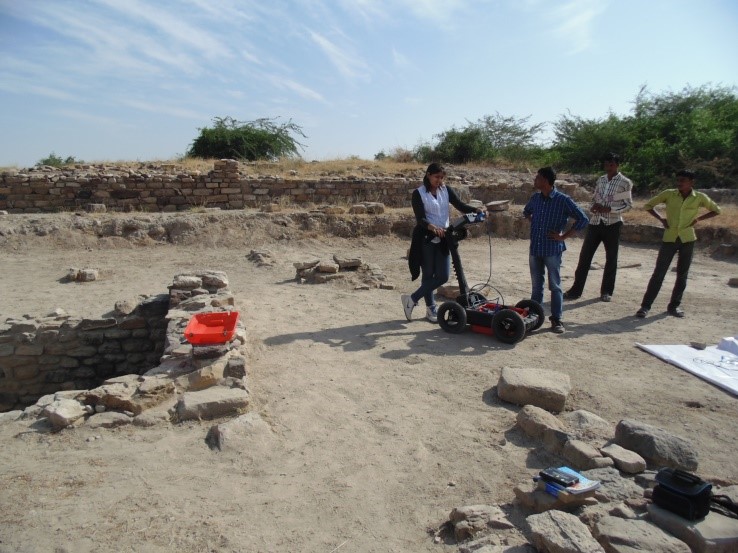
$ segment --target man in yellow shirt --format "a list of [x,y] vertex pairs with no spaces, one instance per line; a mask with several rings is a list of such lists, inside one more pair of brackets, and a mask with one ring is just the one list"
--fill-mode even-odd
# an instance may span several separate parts
[[[646,317],[662,285],[663,281],[675,254],[678,254],[675,284],[667,310],[670,315],[681,318],[686,314],[679,306],[687,283],[688,273],[692,260],[696,238],[694,227],[695,223],[717,216],[721,211],[718,205],[705,194],[694,190],[695,174],[692,170],[682,170],[677,173],[677,188],[665,190],[647,202],[644,207],[653,216],[660,221],[665,230],[654,270],[636,316],[640,318]],[[666,207],[666,218],[657,212],[654,207],[664,203]],[[700,207],[709,210],[699,216]]]

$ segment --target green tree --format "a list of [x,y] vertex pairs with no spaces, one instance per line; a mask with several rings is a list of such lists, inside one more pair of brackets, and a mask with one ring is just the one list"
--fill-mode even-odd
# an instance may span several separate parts
[[623,155],[625,151],[629,149],[629,138],[624,120],[611,113],[604,119],[585,119],[581,117],[572,115],[562,115],[554,125],[555,144],[554,148],[559,154],[562,165],[572,171],[591,172],[596,172],[600,170],[602,165],[601,161],[604,155],[609,152],[615,152]]
[[703,185],[716,186],[738,186],[738,98],[733,89],[703,86],[695,88],[687,86],[680,92],[670,92],[657,95],[649,92],[644,86],[639,92],[634,103],[633,116],[630,121],[632,140],[630,153],[633,167],[652,186],[658,186],[669,180],[674,171],[687,167],[697,170],[699,179]]
[[695,88],[689,86],[678,92],[654,94],[643,87],[636,96],[631,114],[623,117],[611,113],[604,119],[586,119],[570,115],[561,116],[554,126],[555,139],[552,150],[558,153],[564,166],[571,171],[598,171],[602,154],[609,151],[618,152],[623,158],[622,171],[632,178],[636,189],[658,188],[673,182],[672,177],[675,171],[687,167],[696,169],[701,186],[738,187],[738,101],[734,89],[704,86]]
[[435,136],[438,142],[434,145],[426,144],[420,145],[415,152],[415,157],[422,161],[438,161],[454,163],[483,162],[493,162],[499,159],[522,159],[528,157],[530,149],[539,153],[540,147],[535,144],[536,137],[542,131],[544,124],[528,124],[530,116],[522,118],[506,117],[497,113],[493,115],[487,115],[474,122],[468,122],[466,127],[459,129],[454,127]]
[[274,118],[263,118],[247,122],[242,122],[230,117],[216,117],[213,121],[213,127],[199,128],[200,134],[192,143],[186,154],[189,157],[214,158],[228,158],[251,161],[258,160],[273,160],[282,157],[299,157],[298,148],[305,148],[294,135],[306,138],[300,126],[290,120],[286,123],[278,123]]

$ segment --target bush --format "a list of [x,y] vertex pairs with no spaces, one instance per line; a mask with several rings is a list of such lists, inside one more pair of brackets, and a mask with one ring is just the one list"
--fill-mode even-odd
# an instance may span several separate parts
[[529,117],[518,119],[514,117],[505,117],[497,113],[493,116],[484,116],[475,123],[470,122],[462,129],[452,128],[437,135],[438,143],[434,146],[425,143],[415,150],[415,158],[424,162],[436,161],[452,163],[486,162],[490,163],[502,159],[507,159],[520,161],[529,158],[532,150],[538,151],[539,147],[535,145],[535,138],[543,128],[543,124],[528,125]]
[[241,122],[230,117],[218,118],[213,119],[214,126],[199,129],[200,134],[193,142],[187,152],[187,157],[216,158],[222,159],[226,158],[251,161],[260,160],[275,160],[282,157],[300,157],[297,149],[305,147],[292,135],[306,137],[301,128],[290,120],[286,123],[277,124],[275,119],[263,118],[248,122]]
[[36,163],[36,167],[45,166],[60,167],[77,163],[85,163],[81,160],[76,160],[73,156],[69,156],[65,158],[61,157],[52,152],[45,158],[43,158]]
[[629,147],[628,134],[622,120],[614,114],[610,114],[604,119],[584,119],[578,116],[564,115],[554,125],[555,142],[553,148],[559,155],[562,163],[570,170],[584,172],[597,172],[601,170],[603,155],[608,152],[616,152],[622,156]]
[[401,147],[396,147],[387,154],[383,150],[373,156],[375,161],[392,161],[400,163],[412,163],[416,161],[415,154],[414,152]]
[[632,116],[621,117],[611,114],[605,119],[583,119],[572,115],[562,116],[554,125],[556,138],[552,149],[558,153],[567,168],[574,171],[599,171],[602,154],[611,151],[619,153],[624,159],[620,169],[632,179],[636,190],[659,188],[672,183],[674,173],[684,167],[697,170],[700,186],[738,187],[738,99],[732,89],[702,87],[697,88],[687,87],[680,92],[655,95],[643,87],[635,98]]

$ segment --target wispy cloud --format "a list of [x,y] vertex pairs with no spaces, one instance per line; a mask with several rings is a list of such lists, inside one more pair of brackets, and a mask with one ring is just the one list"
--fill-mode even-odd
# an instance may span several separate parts
[[571,44],[570,53],[575,54],[586,50],[592,45],[595,21],[598,15],[605,10],[606,4],[597,0],[573,0],[554,9],[555,19],[560,22],[553,35]]
[[554,4],[546,0],[519,0],[516,7],[524,12],[538,16],[552,28],[551,35],[563,44],[568,46],[568,54],[574,54],[582,52],[590,48],[594,41],[596,18],[608,8],[609,0],[570,0],[562,4]]
[[[247,2],[243,0],[220,0],[216,3],[211,0],[186,0],[191,4],[195,6],[215,20],[218,20],[230,23],[252,23],[258,20],[257,13],[259,5],[253,2]],[[244,7],[248,8],[248,12],[245,8]]]
[[25,94],[44,97],[54,99],[68,101],[79,101],[78,96],[66,92],[53,87],[40,85],[20,80],[15,79],[7,75],[0,73],[0,90],[4,90],[16,94]]
[[378,21],[383,23],[391,19],[391,14],[389,10],[389,6],[386,6],[382,0],[340,0],[339,4],[344,11],[357,16],[367,24],[371,24]]
[[242,48],[239,53],[242,58],[247,61],[258,65],[262,65],[262,60],[250,51]]
[[145,4],[138,0],[96,0],[100,3],[109,7],[134,20],[147,23],[153,27],[160,33],[174,40],[195,50],[208,59],[229,58],[233,53],[212,34],[187,22],[168,11],[161,10],[150,4]]
[[399,68],[406,68],[412,65],[411,64],[408,58],[397,50],[398,49],[392,48],[392,56],[395,66]]
[[287,89],[295,93],[304,98],[321,102],[325,102],[325,98],[319,93],[306,86],[303,85],[293,80],[286,78],[272,75],[268,77],[269,81],[276,87],[282,89]]
[[402,4],[419,19],[425,19],[444,24],[452,20],[455,14],[467,6],[469,2],[465,0],[402,0]]
[[[61,3],[39,3],[33,5],[33,9],[11,9],[11,15],[52,32],[50,40],[56,35],[60,35],[68,39],[58,51],[49,53],[48,62],[57,59],[63,59],[66,66],[74,72],[114,73],[121,70],[138,71],[148,73],[158,73],[161,69],[151,62],[163,63],[188,73],[192,72],[196,66],[194,60],[182,51],[150,38],[148,30],[134,24],[128,25],[123,21],[98,11],[83,11]],[[62,69],[58,65],[47,69]]]
[[120,104],[139,110],[143,111],[169,115],[179,118],[190,119],[201,121],[210,117],[209,115],[201,113],[188,109],[175,107],[170,105],[158,103],[152,103],[131,99],[120,100]]
[[121,120],[103,116],[95,115],[80,110],[68,109],[62,109],[55,112],[64,117],[77,121],[84,120],[99,125],[111,127],[111,126],[120,127],[126,127],[133,128],[134,125],[122,122]]
[[[421,21],[430,21],[442,28],[452,26],[456,16],[460,12],[472,7],[468,0],[340,0],[340,6],[345,12],[354,14],[368,24],[378,22],[383,23],[401,18],[411,17]],[[483,4],[490,3],[489,0],[476,0],[474,7],[476,9],[484,8]]]
[[343,76],[352,80],[359,79],[368,80],[368,66],[362,59],[357,56],[350,53],[347,46],[341,47],[331,41],[321,34],[311,30],[308,30],[310,38],[315,42]]

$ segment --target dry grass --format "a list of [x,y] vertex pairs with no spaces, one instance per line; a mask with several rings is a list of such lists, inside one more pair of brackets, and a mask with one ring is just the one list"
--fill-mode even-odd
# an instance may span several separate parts
[[389,174],[422,176],[425,166],[416,162],[403,163],[389,160],[378,161],[374,160],[365,160],[357,158],[349,158],[314,162],[296,159],[287,159],[276,162],[253,162],[245,164],[247,168],[251,168],[258,173],[268,173],[286,175],[293,171],[297,177],[337,176],[366,176],[374,174]]
[[[388,159],[379,161],[375,160],[366,160],[354,157],[344,159],[313,161],[287,158],[273,162],[266,161],[248,162],[241,163],[246,170],[263,174],[286,176],[292,171],[296,172],[296,176],[304,177],[315,176],[364,176],[374,174],[422,175],[426,165],[414,161],[402,162]],[[100,165],[136,168],[155,167],[163,167],[183,171],[199,171],[206,172],[213,169],[214,159],[190,158],[181,159],[138,161],[109,160],[85,162],[77,165],[96,166]],[[0,171],[5,170],[19,170],[17,166],[0,167]]]

